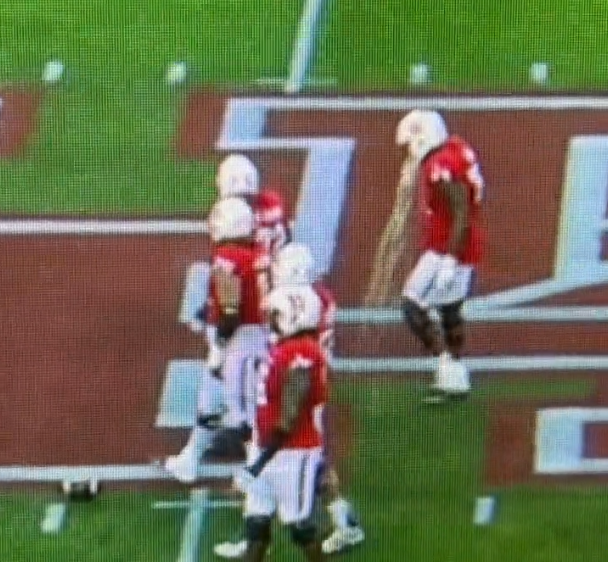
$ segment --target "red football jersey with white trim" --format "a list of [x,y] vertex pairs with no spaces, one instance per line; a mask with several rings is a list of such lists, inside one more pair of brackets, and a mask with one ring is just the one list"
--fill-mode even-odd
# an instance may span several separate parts
[[452,135],[444,144],[429,153],[422,162],[419,177],[419,207],[421,222],[421,249],[432,250],[442,254],[447,252],[453,226],[453,221],[449,205],[437,187],[442,183],[458,183],[467,191],[469,227],[463,251],[457,257],[462,263],[477,264],[482,257],[485,234],[480,223],[480,218],[485,186],[476,154],[469,144],[458,136]]

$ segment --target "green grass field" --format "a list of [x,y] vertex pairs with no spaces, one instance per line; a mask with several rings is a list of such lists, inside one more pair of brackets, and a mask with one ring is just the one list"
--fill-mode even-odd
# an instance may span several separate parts
[[[300,0],[89,0],[21,0],[1,4],[0,82],[38,81],[46,61],[56,58],[66,63],[66,81],[49,92],[42,107],[39,134],[22,158],[0,161],[0,211],[9,214],[154,214],[205,213],[214,196],[212,167],[202,162],[176,162],[169,150],[184,90],[169,88],[162,79],[169,62],[183,59],[191,66],[190,83],[258,89],[256,78],[287,76],[295,34],[303,4]],[[605,560],[608,536],[603,530],[608,496],[598,489],[541,490],[526,488],[498,491],[499,506],[496,524],[480,529],[471,524],[475,497],[487,492],[479,482],[488,409],[497,396],[534,397],[582,396],[589,390],[584,384],[516,386],[498,383],[483,384],[472,403],[436,414],[417,404],[423,388],[416,382],[341,383],[337,386],[336,401],[350,403],[357,425],[356,443],[347,471],[353,475],[345,491],[359,509],[369,539],[346,557],[354,562],[407,560],[419,562],[591,562]],[[605,90],[608,83],[608,5],[593,0],[511,0],[481,3],[386,0],[329,0],[309,77],[336,80],[335,91],[391,90],[408,92],[408,67],[421,60],[432,65],[434,84],[441,89],[500,91],[528,90],[528,66],[537,59],[552,65],[551,89]],[[72,506],[64,530],[57,536],[42,536],[39,526],[47,504],[58,499],[50,494],[18,492],[0,496],[0,560],[8,562],[176,561],[185,511],[151,509],[155,499],[180,499],[166,494],[114,492],[101,495],[96,502]],[[199,560],[212,560],[211,544],[234,534],[241,520],[237,509],[211,511],[204,527]],[[281,532],[271,558],[275,562],[294,560]]]

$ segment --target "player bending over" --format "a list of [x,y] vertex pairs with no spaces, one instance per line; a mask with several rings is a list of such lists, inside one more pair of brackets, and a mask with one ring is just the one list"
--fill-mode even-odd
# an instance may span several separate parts
[[[402,294],[402,308],[404,319],[429,352],[440,358],[431,392],[425,401],[429,403],[441,403],[454,398],[465,398],[470,390],[469,374],[464,364],[460,361],[465,339],[465,324],[461,309],[471,292],[476,267],[482,255],[482,230],[479,223],[484,186],[476,153],[468,143],[456,135],[449,135],[443,119],[437,112],[413,110],[399,122],[396,133],[396,142],[405,152],[404,170],[414,170],[409,181],[418,181],[418,214],[420,222],[420,244],[422,252],[417,263],[405,283]],[[430,309],[436,309],[440,319],[439,330],[429,315]]]

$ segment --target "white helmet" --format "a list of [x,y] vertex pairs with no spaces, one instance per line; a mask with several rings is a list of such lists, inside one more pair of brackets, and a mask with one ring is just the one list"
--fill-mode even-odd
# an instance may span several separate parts
[[245,156],[241,154],[231,154],[222,161],[219,166],[216,177],[216,184],[220,198],[248,195],[256,195],[259,191],[259,174],[255,165]]
[[424,158],[428,152],[446,142],[449,136],[446,125],[440,114],[434,111],[422,110],[413,110],[400,120],[397,127],[396,134],[396,144],[399,146],[409,146],[409,150],[411,155],[418,159]]
[[273,286],[278,287],[286,285],[308,285],[312,283],[314,279],[314,260],[311,251],[307,245],[293,242],[286,245],[278,251],[274,259],[271,269],[272,280]]
[[317,330],[321,321],[323,304],[320,297],[310,285],[304,286],[284,286],[273,289],[266,298],[265,307],[271,321],[272,327],[280,338],[289,337],[300,332],[310,330]]
[[253,211],[247,202],[241,198],[234,197],[219,200],[212,208],[208,220],[209,233],[214,243],[224,240],[243,238],[251,236],[254,231],[255,220]]

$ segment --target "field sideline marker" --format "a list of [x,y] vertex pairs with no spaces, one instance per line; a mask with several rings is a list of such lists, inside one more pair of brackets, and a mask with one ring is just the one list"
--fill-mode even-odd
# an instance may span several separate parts
[[61,529],[64,522],[67,510],[67,505],[64,503],[52,503],[47,506],[44,517],[41,523],[41,531],[45,534],[57,534]]
[[486,526],[492,523],[494,518],[496,501],[494,496],[485,496],[483,497],[478,497],[476,501],[473,519],[474,526]]

